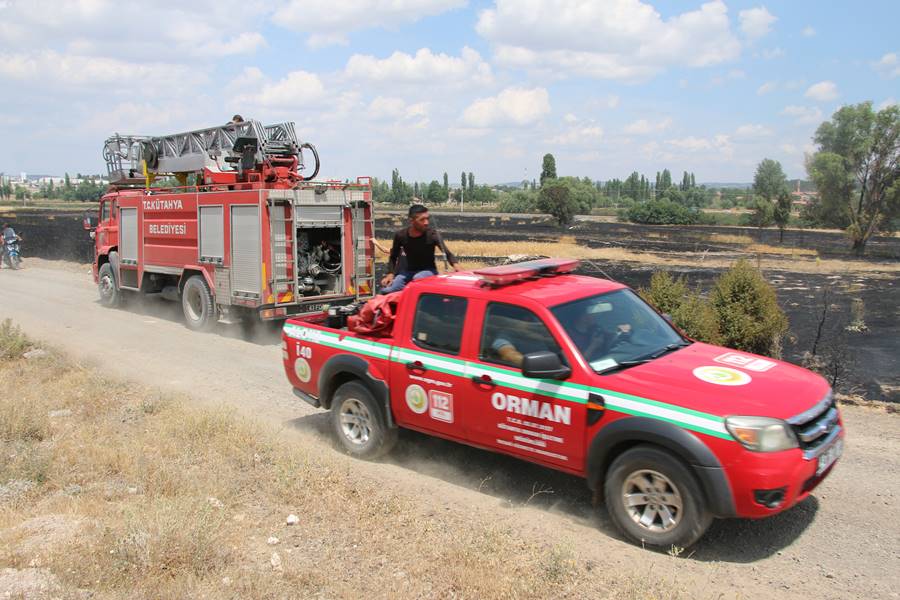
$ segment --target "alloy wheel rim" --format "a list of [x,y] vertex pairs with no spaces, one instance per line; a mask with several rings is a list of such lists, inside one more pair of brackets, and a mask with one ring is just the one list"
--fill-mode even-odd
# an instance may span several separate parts
[[641,528],[653,533],[666,533],[676,528],[682,520],[683,502],[679,489],[668,477],[654,470],[644,469],[632,473],[622,485],[622,502],[629,517]]
[[369,440],[372,430],[371,415],[368,409],[360,400],[353,398],[348,398],[342,405],[340,411],[340,424],[342,432],[346,439],[355,445],[365,445]]

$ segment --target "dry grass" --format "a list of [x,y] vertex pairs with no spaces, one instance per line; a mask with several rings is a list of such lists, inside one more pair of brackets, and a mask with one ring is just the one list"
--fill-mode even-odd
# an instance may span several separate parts
[[[0,511],[0,569],[45,568],[62,588],[59,597],[129,598],[283,598],[287,597],[456,598],[689,598],[677,584],[640,572],[611,572],[600,555],[589,561],[563,542],[524,539],[515,529],[497,526],[482,517],[434,509],[347,470],[344,463],[312,458],[297,442],[225,410],[193,409],[178,398],[105,377],[95,369],[82,367],[52,350],[41,358],[23,359],[20,351],[30,344],[9,326],[0,338],[4,347],[19,349],[0,359],[0,389],[19,391],[0,400]],[[299,525],[284,525],[289,512],[300,516]],[[280,538],[276,545],[266,543],[269,536]]]
[[728,234],[712,233],[706,237],[710,242],[717,243],[723,243],[745,245],[749,245],[753,243],[753,239],[751,237],[744,235]]
[[775,254],[795,256],[809,256],[814,257],[818,256],[818,251],[813,249],[791,247],[773,246],[766,244],[757,243],[750,245],[743,250],[750,253]]

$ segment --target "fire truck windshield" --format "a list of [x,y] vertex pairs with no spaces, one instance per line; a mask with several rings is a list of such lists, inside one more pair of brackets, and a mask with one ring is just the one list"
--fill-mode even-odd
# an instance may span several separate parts
[[606,372],[646,362],[689,343],[664,319],[628,288],[597,295],[553,307],[551,311],[589,364],[596,372]]

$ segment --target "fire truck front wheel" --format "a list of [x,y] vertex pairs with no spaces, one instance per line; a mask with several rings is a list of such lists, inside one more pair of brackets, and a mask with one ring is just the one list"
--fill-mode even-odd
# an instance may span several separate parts
[[211,331],[215,326],[218,319],[216,306],[211,292],[205,280],[200,275],[194,275],[187,280],[182,291],[182,305],[187,327],[196,331]]
[[107,262],[100,266],[98,273],[98,288],[101,304],[108,307],[114,308],[121,304],[121,293],[116,284],[111,264]]
[[350,381],[340,386],[333,395],[331,406],[331,419],[334,430],[343,447],[349,454],[366,459],[375,459],[387,453],[394,445],[397,439],[397,429],[388,428],[384,412],[369,390],[359,381]]
[[654,446],[641,445],[630,449],[617,457],[607,472],[604,485],[605,501],[611,518],[625,536],[640,544],[668,550],[674,547],[684,548],[693,544],[705,533],[713,518],[707,509],[701,488],[687,466],[678,459]]

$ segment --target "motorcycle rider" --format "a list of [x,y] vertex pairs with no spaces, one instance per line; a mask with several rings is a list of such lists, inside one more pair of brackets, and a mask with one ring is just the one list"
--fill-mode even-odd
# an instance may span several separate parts
[[2,260],[0,263],[10,265],[6,247],[8,243],[21,241],[21,238],[15,231],[8,222],[4,222],[0,231],[0,244],[2,244]]

